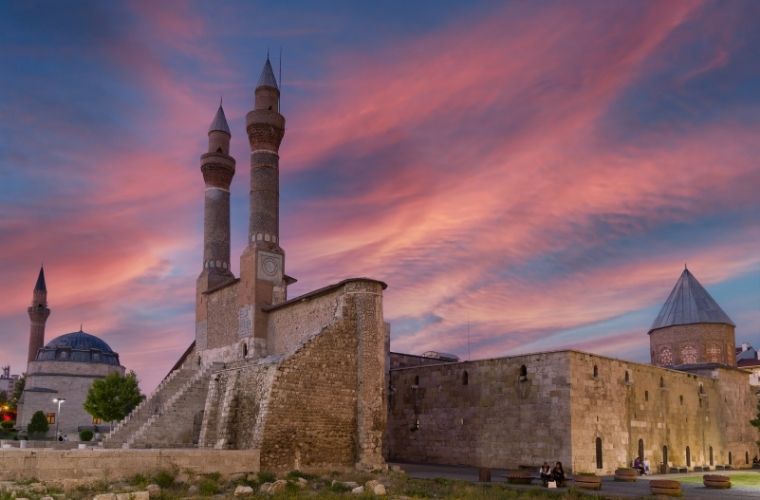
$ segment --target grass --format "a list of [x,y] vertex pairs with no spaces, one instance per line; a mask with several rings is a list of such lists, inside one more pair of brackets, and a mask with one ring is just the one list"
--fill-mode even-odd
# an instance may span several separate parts
[[[755,487],[760,488],[760,472],[739,472],[741,473],[725,474],[729,476],[734,487]],[[702,475],[694,475],[692,476],[687,476],[673,477],[673,479],[683,483],[694,484],[703,484],[703,479]],[[706,474],[712,474],[723,475],[724,471],[707,472]]]

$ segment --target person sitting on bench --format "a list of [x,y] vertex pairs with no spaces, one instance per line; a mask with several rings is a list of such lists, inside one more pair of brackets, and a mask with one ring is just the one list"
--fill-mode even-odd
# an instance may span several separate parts
[[552,470],[552,474],[553,480],[557,482],[557,487],[563,486],[565,481],[565,475],[562,463],[558,461]]
[[544,462],[544,464],[540,467],[539,472],[540,478],[542,482],[545,487],[547,486],[549,481],[552,479],[552,475],[550,466],[549,466],[548,462]]
[[640,457],[637,456],[634,461],[633,464],[633,468],[637,470],[641,476],[645,473],[645,470],[643,462]]

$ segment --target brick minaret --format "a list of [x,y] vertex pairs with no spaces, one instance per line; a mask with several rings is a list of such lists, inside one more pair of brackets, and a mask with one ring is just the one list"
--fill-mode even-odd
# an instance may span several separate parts
[[284,135],[285,119],[279,112],[280,91],[268,57],[256,86],[254,109],[246,115],[247,132],[251,149],[251,176],[248,245],[241,257],[241,284],[243,288],[240,298],[241,312],[241,324],[250,326],[251,331],[241,331],[242,335],[253,333],[255,347],[262,353],[266,346],[266,318],[261,308],[282,302],[286,299],[286,279],[284,273],[284,252],[279,245],[279,148]]
[[44,269],[41,267],[33,293],[33,300],[31,305],[28,309],[28,313],[31,320],[29,341],[28,362],[34,361],[38,352],[44,345],[44,341],[45,325],[51,311],[47,306],[47,293],[44,274]]
[[203,268],[197,282],[199,293],[234,279],[230,269],[230,185],[235,172],[235,159],[229,155],[231,133],[221,103],[208,131],[208,152],[201,156],[201,169],[205,183],[204,222],[204,245]]

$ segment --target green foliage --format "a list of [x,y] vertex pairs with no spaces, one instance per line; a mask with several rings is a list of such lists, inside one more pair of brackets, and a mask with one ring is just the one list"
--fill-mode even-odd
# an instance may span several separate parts
[[[751,420],[750,419],[750,424],[756,428],[760,431],[760,401],[759,399],[757,406],[757,413],[755,418]],[[760,440],[758,440],[756,444],[760,445]]]
[[311,480],[317,478],[317,476],[300,471],[296,470],[293,470],[287,473],[286,478],[287,479],[297,480],[299,478],[303,478],[307,480]]
[[8,421],[4,421],[1,423],[0,424],[4,430],[10,430],[14,428],[16,422],[12,420]]
[[171,488],[175,483],[175,474],[171,471],[165,470],[161,470],[153,476],[153,481],[162,488]]
[[43,435],[47,433],[49,429],[49,426],[46,415],[41,411],[39,410],[34,413],[30,422],[27,428],[27,430],[31,437],[35,435]]
[[93,431],[89,430],[90,429],[86,429],[79,432],[79,436],[81,441],[89,442],[93,439],[94,435]]
[[220,486],[217,480],[211,477],[205,477],[199,482],[198,487],[200,495],[205,496],[211,496],[217,494],[220,490]]
[[137,474],[128,479],[128,483],[133,486],[136,486],[142,488],[146,487],[149,483],[148,478],[141,474]]
[[14,385],[13,392],[8,402],[10,407],[15,410],[20,400],[25,387],[26,375],[24,374],[18,379]]
[[257,476],[258,482],[262,484],[265,483],[269,482],[273,482],[277,480],[277,476],[273,473],[268,471],[262,471],[257,474]]
[[85,410],[91,415],[104,421],[111,422],[122,420],[126,416],[145,398],[140,392],[138,382],[135,372],[130,372],[125,377],[114,371],[103,379],[96,380],[91,386],[84,404]]
[[0,391],[0,407],[9,403],[9,400],[8,395],[6,391]]

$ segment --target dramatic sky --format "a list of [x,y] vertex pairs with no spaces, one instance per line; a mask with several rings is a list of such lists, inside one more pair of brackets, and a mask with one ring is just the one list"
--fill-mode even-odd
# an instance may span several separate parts
[[289,292],[294,296],[349,276],[370,276],[387,282],[385,315],[392,325],[392,350],[418,353],[434,349],[475,358],[570,347],[640,361],[648,360],[648,328],[686,263],[737,324],[737,340],[760,344],[760,29],[760,1],[408,2],[61,2],[3,1],[0,12],[0,362],[24,370],[28,333],[26,310],[41,261],[45,265],[51,310],[46,339],[83,328],[106,339],[150,391],[194,338],[194,280],[201,269],[203,181],[198,166],[208,127],[222,95],[239,167],[232,186],[233,271],[246,240],[249,173],[244,121],[268,47],[275,58],[284,49],[283,109],[288,127],[281,151],[281,237],[290,274],[300,280]]

